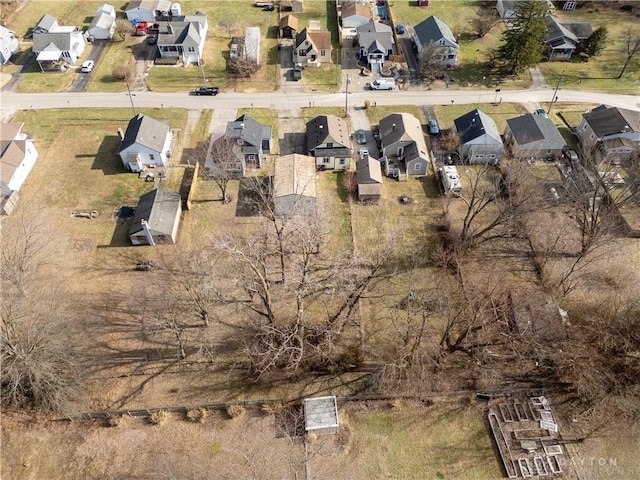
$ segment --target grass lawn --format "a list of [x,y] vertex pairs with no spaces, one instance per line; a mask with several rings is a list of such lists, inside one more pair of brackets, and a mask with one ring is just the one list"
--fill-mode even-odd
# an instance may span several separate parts
[[495,122],[499,132],[502,133],[506,126],[506,120],[512,118],[528,113],[525,107],[520,104],[515,104],[503,103],[497,106],[486,104],[452,105],[436,106],[435,111],[440,127],[444,129],[452,128],[454,120],[476,108],[479,109],[491,117]]
[[352,444],[347,461],[355,462],[361,472],[359,478],[378,479],[427,479],[486,480],[503,478],[483,419],[483,411],[476,406],[438,406],[429,408],[406,406],[374,412],[356,412],[348,415],[347,422],[352,431]]
[[373,108],[368,108],[366,111],[367,116],[372,125],[377,125],[381,119],[391,114],[405,112],[414,116],[420,120],[421,124],[425,124],[426,120],[422,109],[416,106],[410,105],[398,105],[396,106],[377,106]]
[[140,37],[136,37],[128,35],[123,42],[118,36],[110,41],[94,68],[91,78],[87,86],[86,91],[93,92],[117,92],[126,91],[126,82],[113,79],[113,72],[116,67],[125,66],[129,66],[135,73],[135,64],[132,52],[131,47],[141,42]]

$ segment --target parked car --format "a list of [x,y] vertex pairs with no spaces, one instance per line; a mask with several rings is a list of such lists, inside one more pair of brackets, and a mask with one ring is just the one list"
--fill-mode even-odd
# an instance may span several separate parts
[[135,36],[144,36],[147,34],[147,30],[148,26],[147,22],[140,22],[136,24],[135,29]]
[[396,84],[394,78],[381,78],[374,81],[368,84],[369,89],[374,90],[391,90],[395,88]]
[[535,110],[533,114],[536,115],[541,116],[545,118],[548,118],[548,116],[545,110],[541,108],[539,108]]
[[217,95],[219,92],[219,88],[217,87],[209,87],[204,86],[197,88],[194,92],[194,94],[198,96],[202,95],[213,96]]
[[367,142],[365,130],[361,129],[360,129],[356,131],[357,143],[360,144],[366,144]]
[[86,60],[81,66],[81,72],[83,73],[87,73],[91,72],[95,64],[95,62],[91,60]]
[[158,34],[152,34],[147,37],[147,43],[150,45],[156,45],[157,43],[158,38]]
[[396,26],[396,30],[397,34],[398,34],[402,35],[406,33],[406,29],[404,25],[403,24],[399,24]]
[[429,134],[433,135],[437,135],[441,132],[439,132],[439,127],[436,119],[432,118],[431,117],[428,121],[428,128]]
[[572,163],[576,163],[580,160],[577,154],[574,150],[567,148],[563,150],[562,156],[566,159]]
[[293,77],[292,77],[294,81],[299,81],[302,77],[302,66],[298,64],[295,64],[293,70]]
[[263,11],[274,11],[275,8],[273,4],[270,4],[263,6]]
[[361,148],[359,153],[362,160],[367,159],[369,156],[369,152],[367,148],[363,147],[364,148]]

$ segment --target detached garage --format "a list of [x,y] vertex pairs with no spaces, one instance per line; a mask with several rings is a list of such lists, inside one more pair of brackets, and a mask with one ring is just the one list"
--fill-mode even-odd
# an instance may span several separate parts
[[157,244],[172,244],[176,242],[182,207],[180,194],[168,192],[157,188],[140,197],[132,225],[129,232],[130,239],[133,245],[148,245],[153,246]]

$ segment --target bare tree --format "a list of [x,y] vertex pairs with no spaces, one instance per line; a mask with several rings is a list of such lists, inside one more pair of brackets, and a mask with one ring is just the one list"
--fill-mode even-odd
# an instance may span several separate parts
[[122,18],[118,18],[116,21],[115,33],[120,37],[121,41],[125,40],[127,34],[134,34],[135,30],[131,22],[126,19]]
[[473,30],[479,38],[483,37],[493,29],[501,20],[499,16],[493,8],[488,11],[483,11],[483,13],[475,17],[474,18],[471,23]]
[[443,54],[442,47],[439,47],[435,42],[431,41],[421,49],[418,57],[420,68],[423,78],[431,82],[437,79],[440,79],[444,77],[446,70],[446,64],[443,58]]
[[224,15],[218,23],[218,27],[227,33],[230,38],[237,27],[238,20],[234,14],[228,14]]
[[254,58],[250,56],[246,53],[242,53],[236,58],[230,59],[228,63],[228,70],[230,74],[237,78],[249,78],[259,69],[259,65],[255,63]]
[[636,57],[640,51],[640,32],[637,30],[630,27],[625,32],[623,39],[623,53],[625,60],[621,70],[617,77],[619,80],[624,74],[628,66],[634,57]]
[[242,176],[242,164],[241,153],[238,145],[233,138],[227,136],[223,136],[215,140],[211,139],[209,145],[203,142],[198,144],[191,154],[190,159],[201,164],[204,168],[204,172],[205,178],[213,180],[220,189],[223,203],[228,203],[230,199],[227,193],[227,189],[229,182]]

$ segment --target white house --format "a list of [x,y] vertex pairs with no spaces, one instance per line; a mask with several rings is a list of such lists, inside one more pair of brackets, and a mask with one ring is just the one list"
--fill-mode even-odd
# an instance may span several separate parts
[[135,20],[149,22],[153,22],[156,20],[156,16],[168,14],[171,10],[172,3],[171,0],[132,0],[127,5],[125,12],[129,21],[133,21]]
[[159,26],[157,45],[159,53],[161,58],[174,57],[179,57],[182,61],[185,67],[193,63],[198,64],[202,58],[208,27],[207,15],[202,14],[195,15],[173,16],[170,21],[163,21],[157,22]]
[[140,172],[147,168],[166,167],[169,163],[170,151],[172,136],[169,125],[142,114],[138,114],[130,120],[125,134],[120,133],[121,143],[118,152],[125,167],[134,172]]
[[3,26],[0,26],[0,63],[3,64],[7,63],[14,52],[18,50],[19,46],[19,39],[16,37],[15,32],[12,31]]
[[432,43],[437,47],[437,52],[440,57],[441,62],[449,66],[455,66],[457,63],[457,55],[459,50],[459,46],[454,35],[448,25],[435,16],[431,16],[414,27],[414,39],[418,52],[422,52],[423,49]]
[[170,192],[159,189],[154,189],[140,197],[132,224],[129,231],[129,236],[133,245],[143,245],[172,244],[176,243],[182,208],[181,196],[177,193]]
[[[496,0],[496,8],[501,18],[507,22],[512,19],[516,18],[517,14],[515,11],[515,5],[518,0]],[[551,13],[555,8],[551,0],[536,0],[541,2],[545,2],[547,6],[547,14]]]
[[88,31],[89,35],[95,39],[100,40],[107,40],[111,38],[115,32],[116,22],[116,15],[114,7],[108,4],[104,4],[96,10],[96,15],[93,19]]
[[1,187],[3,197],[8,196],[13,192],[20,189],[30,172],[38,156],[33,139],[29,138],[27,134],[22,132],[23,124],[14,124],[2,123],[0,126],[0,165]]
[[76,30],[71,31],[59,31],[44,33],[38,33],[33,35],[33,51],[42,71],[55,67],[61,63],[73,65],[83,53],[85,46],[85,40],[82,31]]

